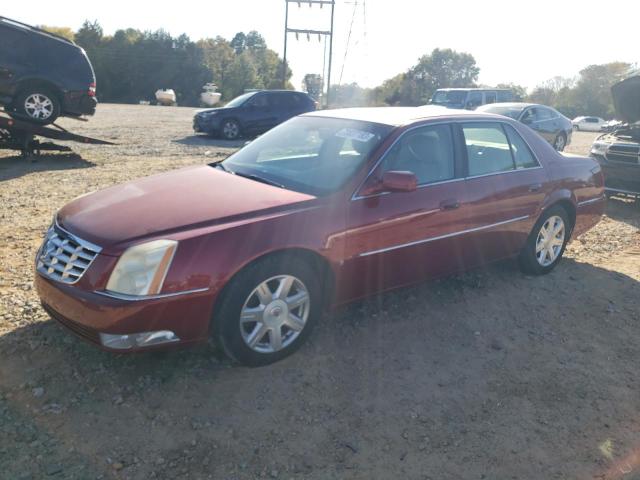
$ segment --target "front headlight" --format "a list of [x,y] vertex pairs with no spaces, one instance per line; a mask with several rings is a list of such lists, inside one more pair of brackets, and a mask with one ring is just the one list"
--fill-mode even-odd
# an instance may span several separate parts
[[594,142],[591,148],[591,153],[593,154],[604,155],[606,152],[608,145],[607,143],[599,142]]
[[111,292],[129,295],[142,296],[159,294],[174,255],[178,242],[171,240],[157,240],[131,247],[125,251],[118,261],[109,279],[106,289]]

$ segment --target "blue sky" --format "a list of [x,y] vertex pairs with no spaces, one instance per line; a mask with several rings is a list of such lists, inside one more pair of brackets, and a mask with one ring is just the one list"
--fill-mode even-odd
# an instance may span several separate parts
[[[565,0],[461,0],[436,2],[424,0],[336,0],[335,28],[332,83],[337,82],[341,74],[343,83],[355,81],[364,86],[373,86],[413,65],[419,57],[437,47],[470,52],[481,68],[480,81],[486,84],[513,82],[532,87],[555,75],[572,76],[589,64],[615,61],[640,62],[638,43],[640,0],[618,0],[616,8],[607,9],[606,4]],[[97,19],[109,35],[119,28],[164,29],[173,34],[187,33],[192,39],[220,35],[230,39],[237,31],[257,30],[264,35],[269,46],[282,54],[285,0],[231,0],[160,2],[111,0],[107,2],[90,2],[75,0],[31,0],[27,2],[3,2],[2,15],[33,24],[45,24],[78,28],[86,18]],[[316,38],[296,40],[291,34],[288,50],[289,61],[294,73],[294,85],[298,88],[305,73],[322,72],[324,44]],[[290,27],[328,29],[329,9],[302,3],[290,5]],[[347,38],[351,29],[351,36],[347,50]]]

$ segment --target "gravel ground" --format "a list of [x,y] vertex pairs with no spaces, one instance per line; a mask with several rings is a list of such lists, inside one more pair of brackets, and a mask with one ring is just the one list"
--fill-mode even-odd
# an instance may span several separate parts
[[[640,209],[630,201],[612,200],[601,224],[569,246],[566,259],[552,274],[542,278],[523,277],[511,261],[438,282],[432,282],[360,302],[327,315],[308,344],[291,358],[261,370],[232,367],[209,346],[165,353],[114,356],[83,343],[54,324],[41,309],[32,286],[32,259],[54,211],[75,196],[123,181],[224,156],[239,145],[191,136],[192,108],[102,105],[88,124],[65,120],[60,123],[76,132],[116,141],[119,145],[106,148],[72,144],[73,154],[48,155],[31,164],[8,153],[0,153],[0,374],[0,479],[177,479],[481,479],[640,479],[640,385],[635,368],[639,361]],[[578,132],[569,151],[586,153],[595,135]]]

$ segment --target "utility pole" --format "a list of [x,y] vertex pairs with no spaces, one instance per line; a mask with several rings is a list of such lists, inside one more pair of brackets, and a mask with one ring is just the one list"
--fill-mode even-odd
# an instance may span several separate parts
[[[327,90],[325,98],[326,107],[329,107],[330,93],[330,85],[332,57],[332,49],[334,26],[334,20],[335,0],[285,0],[286,7],[285,14],[284,48],[283,63],[282,86],[286,89],[287,61],[287,42],[289,33],[295,33],[297,38],[299,34],[306,34],[309,40],[310,35],[318,35],[319,40],[321,36],[329,37],[329,52],[328,69],[326,77],[327,79]],[[329,30],[314,30],[293,28],[289,28],[289,3],[297,3],[299,7],[303,4],[307,4],[311,7],[315,4],[319,4],[321,9],[325,5],[331,5],[331,21]],[[323,70],[323,78],[325,73]]]

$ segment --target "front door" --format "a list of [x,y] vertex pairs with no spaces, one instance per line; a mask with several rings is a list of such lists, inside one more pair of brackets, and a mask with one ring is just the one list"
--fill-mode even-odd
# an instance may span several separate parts
[[27,34],[8,26],[0,25],[0,96],[7,95],[13,95],[15,92],[15,86],[18,79],[24,74],[27,67],[27,62],[29,43]]
[[268,130],[277,124],[277,113],[271,102],[269,94],[263,92],[256,94],[247,101],[244,107],[243,118],[244,118],[243,127],[248,133],[261,133]]
[[452,125],[440,124],[411,129],[401,136],[391,148],[363,186],[380,178],[385,171],[411,171],[417,176],[418,186],[414,192],[382,192],[369,196],[360,196],[358,191],[348,206],[345,259],[337,290],[343,294],[341,301],[352,299],[449,273],[462,266],[457,259],[461,257],[458,235],[465,227],[466,203],[465,188],[454,143]]

